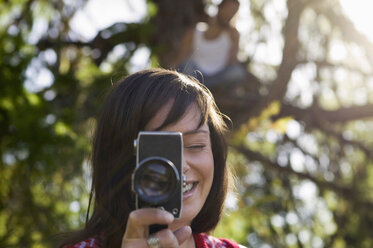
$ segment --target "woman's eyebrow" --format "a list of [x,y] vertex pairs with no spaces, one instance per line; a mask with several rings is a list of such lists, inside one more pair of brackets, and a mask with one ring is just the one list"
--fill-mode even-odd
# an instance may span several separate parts
[[196,129],[195,130],[191,130],[189,131],[183,132],[183,136],[190,135],[198,133],[204,133],[209,135],[209,131],[208,130]]

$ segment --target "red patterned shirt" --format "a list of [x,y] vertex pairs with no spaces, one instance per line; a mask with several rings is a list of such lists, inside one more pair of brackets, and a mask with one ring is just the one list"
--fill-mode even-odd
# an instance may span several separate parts
[[[227,239],[217,238],[208,235],[203,233],[199,234],[194,234],[193,236],[195,241],[196,247],[197,248],[239,248],[239,245],[236,243]],[[90,238],[84,241],[83,241],[71,246],[65,246],[65,248],[101,248],[101,246],[97,238]]]
[[90,238],[88,239],[80,242],[71,246],[64,246],[64,248],[101,248],[101,246],[97,238]]
[[239,248],[240,246],[236,243],[227,239],[219,238],[219,239],[212,236],[207,235],[207,234],[202,233],[200,234],[194,234],[193,236],[195,241],[196,247],[197,248]]

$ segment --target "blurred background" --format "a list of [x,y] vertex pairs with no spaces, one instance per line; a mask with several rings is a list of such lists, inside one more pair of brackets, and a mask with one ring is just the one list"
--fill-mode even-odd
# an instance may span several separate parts
[[[212,90],[220,109],[231,117],[233,124],[229,138],[229,165],[235,172],[236,190],[229,194],[226,204],[226,214],[213,235],[234,239],[245,246],[262,248],[279,247],[373,247],[373,14],[373,2],[368,0],[241,0],[235,22],[240,38],[238,57],[247,71],[246,80],[232,92]],[[210,0],[0,0],[0,247],[54,247],[59,233],[75,230],[84,225],[90,187],[89,161],[91,138],[102,100],[112,84],[129,73],[151,67],[169,67],[171,58],[177,54],[183,33],[203,17],[216,15],[218,1]]]

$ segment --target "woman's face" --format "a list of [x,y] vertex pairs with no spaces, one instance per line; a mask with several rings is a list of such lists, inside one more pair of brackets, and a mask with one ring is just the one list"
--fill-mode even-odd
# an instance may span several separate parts
[[[187,185],[183,190],[183,205],[181,219],[175,220],[174,224],[168,227],[174,230],[184,225],[190,225],[191,221],[195,218],[203,206],[210,191],[213,179],[214,169],[214,163],[211,145],[209,129],[207,123],[198,128],[201,113],[198,107],[193,103],[186,111],[183,117],[178,122],[165,127],[160,131],[169,131],[180,132],[183,134],[184,150],[183,172],[186,178]],[[157,129],[164,122],[171,107],[172,107],[173,101],[171,101],[160,109],[156,115],[149,122],[144,129],[148,131]]]

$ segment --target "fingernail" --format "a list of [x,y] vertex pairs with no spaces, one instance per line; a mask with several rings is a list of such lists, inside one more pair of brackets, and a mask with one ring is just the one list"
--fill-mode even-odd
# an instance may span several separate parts
[[169,222],[170,220],[170,222],[174,220],[174,217],[171,213],[167,212],[166,217],[168,220]]
[[187,232],[189,236],[192,232],[192,230],[190,226],[184,226],[185,233],[186,232]]

